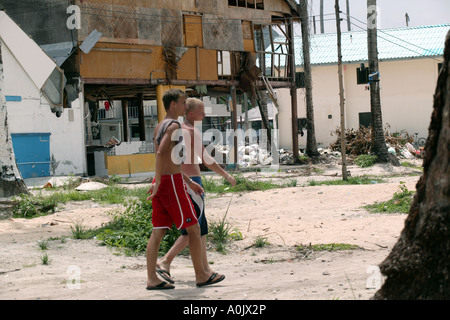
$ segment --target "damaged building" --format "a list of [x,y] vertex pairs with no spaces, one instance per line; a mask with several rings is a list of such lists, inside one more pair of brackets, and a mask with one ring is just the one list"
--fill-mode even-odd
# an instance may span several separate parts
[[[221,104],[231,112],[233,128],[237,128],[237,106],[246,94],[250,102],[261,109],[263,123],[266,114],[259,98],[259,91],[271,93],[273,89],[282,88],[292,89],[292,101],[296,103],[293,34],[293,23],[299,19],[298,5],[292,0],[153,0],[145,1],[133,0],[125,1],[99,0],[81,1],[35,0],[17,1],[0,0],[6,12],[28,34],[58,63],[66,78],[63,115],[73,108],[74,102],[82,111],[84,134],[79,144],[83,146],[85,161],[83,168],[59,174],[110,175],[123,175],[150,172],[154,170],[153,128],[166,115],[162,103],[162,96],[167,89],[175,87],[185,90],[189,96],[201,97],[206,96],[224,100]],[[50,147],[54,137],[50,134]],[[293,68],[285,68],[286,63]]]

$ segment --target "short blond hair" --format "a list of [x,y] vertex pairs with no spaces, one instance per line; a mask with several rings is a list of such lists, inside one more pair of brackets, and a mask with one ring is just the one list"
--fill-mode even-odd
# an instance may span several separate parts
[[188,104],[188,110],[185,112],[188,113],[195,110],[199,106],[202,104],[204,104],[203,101],[197,98],[188,98],[186,101],[187,106]]

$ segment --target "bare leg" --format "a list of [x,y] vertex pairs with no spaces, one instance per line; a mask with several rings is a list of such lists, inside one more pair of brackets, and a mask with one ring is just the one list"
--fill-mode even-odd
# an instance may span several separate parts
[[206,235],[202,236],[202,262],[204,270],[208,273],[212,273],[214,272],[210,267],[209,263],[208,263],[206,245]]
[[[166,254],[159,262],[157,265],[160,268],[170,273],[170,267],[173,260],[189,243],[189,239],[188,235],[181,235],[176,241],[169,251]],[[206,240],[206,235],[201,237],[202,245],[202,262],[203,268],[207,273],[211,273],[215,272],[211,269],[207,259]]]
[[204,268],[204,260],[207,264],[206,258],[203,257],[206,253],[206,245],[205,247],[200,234],[200,229],[198,224],[197,224],[187,228],[189,239],[189,248],[195,272],[197,286],[206,284],[213,284],[222,281],[224,278],[224,276],[216,274],[210,271],[206,271]]
[[189,243],[189,239],[188,235],[181,235],[175,242],[169,251],[165,254],[163,258],[159,261],[158,266],[163,270],[170,272],[170,266],[173,260]]
[[161,241],[167,231],[164,229],[153,229],[151,236],[147,245],[146,255],[147,263],[147,287],[154,287],[161,284],[161,280],[157,277],[156,270],[156,266],[159,249]]

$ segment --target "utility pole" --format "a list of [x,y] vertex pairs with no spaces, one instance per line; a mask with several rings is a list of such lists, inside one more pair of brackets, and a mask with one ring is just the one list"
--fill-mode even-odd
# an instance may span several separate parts
[[320,0],[320,25],[321,33],[324,33],[324,0]]
[[341,20],[340,15],[339,0],[335,0],[336,25],[337,29],[337,36],[338,58],[338,73],[339,79],[340,101],[340,111],[341,133],[341,146],[342,168],[342,174],[343,180],[348,180],[347,173],[346,152],[345,129],[345,105],[344,92],[343,81],[342,60],[341,37],[341,29],[340,24]]
[[307,0],[300,0],[300,11],[301,25],[302,35],[303,57],[304,63],[305,85],[306,104],[307,124],[307,138],[306,153],[309,157],[318,156],[319,154],[317,147],[315,134],[314,115],[313,101],[312,86],[312,76],[310,58],[310,49],[309,40],[310,36],[308,19]]
[[291,81],[291,87],[290,91],[291,95],[291,106],[292,128],[292,148],[294,163],[298,163],[299,161],[298,129],[297,120],[298,119],[297,104],[297,90],[295,80],[296,71],[295,58],[295,49],[293,20],[291,19],[287,26],[287,30],[289,47],[289,62]]
[[389,162],[389,155],[387,151],[383,128],[381,107],[380,90],[380,78],[378,58],[377,41],[377,0],[368,0],[367,3],[368,11],[367,15],[368,47],[369,73],[370,96],[370,100],[372,119],[372,151],[377,157],[377,162]]
[[350,12],[350,8],[349,1],[351,0],[346,0],[346,8],[347,14],[346,12],[347,18],[347,27],[348,31],[351,31],[351,21]]

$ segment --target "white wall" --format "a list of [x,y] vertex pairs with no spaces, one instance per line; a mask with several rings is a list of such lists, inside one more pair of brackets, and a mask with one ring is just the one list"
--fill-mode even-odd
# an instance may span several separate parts
[[[430,59],[408,60],[380,62],[382,115],[385,128],[389,125],[391,133],[405,130],[412,135],[419,132],[419,137],[427,137],[433,104],[433,98],[438,76],[438,61]],[[319,146],[327,147],[337,139],[336,135],[331,136],[330,133],[340,127],[340,109],[337,65],[331,66],[315,66],[312,70],[314,117],[315,123],[316,141]],[[370,112],[370,94],[365,85],[357,85],[356,76],[356,69],[361,65],[357,64],[348,64],[343,66],[345,104],[345,116],[346,128],[359,128],[359,112]],[[290,89],[277,89],[280,108],[279,120],[280,134],[280,147],[292,150],[291,115],[291,104]],[[298,118],[306,118],[306,109],[304,89],[298,89]],[[299,138],[300,149],[306,145],[306,135]]]
[[30,79],[17,61],[5,45],[2,49],[3,56],[4,70],[4,94],[12,96],[20,96],[23,101],[17,102],[7,102],[8,117],[10,133],[23,133],[44,132],[51,133],[50,138],[50,155],[53,162],[50,171],[52,175],[67,175],[71,174],[80,175],[86,173],[86,160],[84,142],[83,111],[82,104],[79,99],[72,103],[72,108],[66,109],[58,119],[55,114],[51,112],[50,106],[45,98],[41,95],[39,90],[36,86]]

